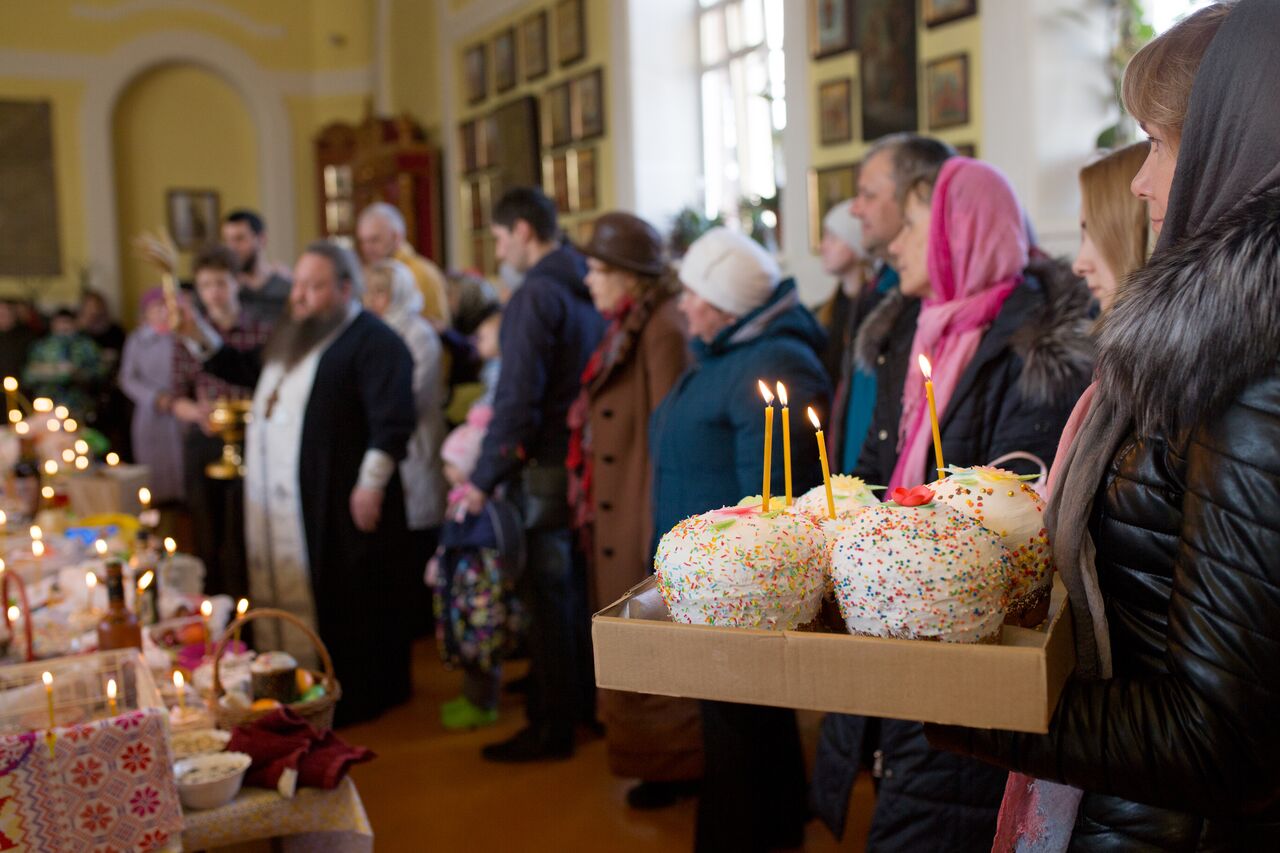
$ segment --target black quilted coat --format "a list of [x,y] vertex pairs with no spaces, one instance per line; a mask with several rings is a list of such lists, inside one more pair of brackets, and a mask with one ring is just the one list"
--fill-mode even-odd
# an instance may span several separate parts
[[[1131,434],[1119,447],[1097,492],[1090,524],[1113,655],[1113,679],[1068,682],[1048,736],[930,727],[930,742],[1035,776],[1071,784],[1085,791],[1071,843],[1078,850],[1280,850],[1280,363],[1280,191],[1272,190],[1204,232],[1161,254],[1127,286],[1145,305],[1121,336],[1134,352],[1130,385],[1144,391],[1133,403],[1139,418],[1175,427]],[[1161,340],[1151,339],[1151,328],[1170,330]]]
[[[1087,290],[1063,263],[1038,261],[1027,269],[1024,283],[1014,291],[985,335],[940,421],[946,462],[961,466],[985,464],[1011,451],[1027,451],[1051,463],[1064,424],[1092,373]],[[919,723],[830,714],[824,720],[811,790],[812,809],[838,836],[843,833],[850,788],[861,765],[879,776],[879,798],[867,849],[886,851],[942,850],[989,851],[1007,773],[977,761],[930,749]],[[897,459],[896,443],[902,391],[918,303],[894,293],[868,317],[858,338],[860,360],[877,365],[878,407],[855,474],[872,483],[887,483]],[[936,478],[931,453],[920,483]]]

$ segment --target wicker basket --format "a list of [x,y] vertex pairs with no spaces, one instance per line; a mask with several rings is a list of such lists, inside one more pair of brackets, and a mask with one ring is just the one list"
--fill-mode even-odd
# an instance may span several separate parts
[[224,692],[220,679],[220,661],[236,630],[248,622],[260,618],[276,618],[292,624],[308,636],[317,650],[324,670],[317,682],[325,687],[325,695],[309,701],[291,703],[287,707],[319,730],[332,729],[336,705],[341,696],[341,687],[335,676],[331,657],[321,638],[296,616],[280,609],[260,608],[248,612],[234,620],[227,628],[220,639],[214,652],[211,706],[219,727],[229,729],[252,722],[269,714],[270,710],[236,710],[223,707],[220,700]]

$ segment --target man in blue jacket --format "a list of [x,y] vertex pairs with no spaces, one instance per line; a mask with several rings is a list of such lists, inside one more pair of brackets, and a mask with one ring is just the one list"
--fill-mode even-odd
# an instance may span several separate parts
[[584,281],[586,260],[569,245],[559,245],[555,206],[539,189],[520,187],[507,191],[496,204],[492,217],[497,259],[523,274],[523,281],[504,311],[500,335],[502,367],[493,402],[494,414],[468,488],[468,511],[478,513],[497,486],[504,486],[525,515],[527,567],[517,584],[529,615],[530,682],[526,705],[528,725],[507,741],[485,747],[482,755],[490,761],[517,762],[571,757],[576,723],[593,721],[593,683],[583,574],[575,565],[568,515],[565,463],[569,438],[566,416],[580,389],[580,377],[604,330],[604,321],[593,305]]

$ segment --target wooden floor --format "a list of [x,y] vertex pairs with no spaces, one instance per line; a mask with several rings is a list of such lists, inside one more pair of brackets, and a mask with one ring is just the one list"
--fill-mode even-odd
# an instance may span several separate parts
[[[616,778],[607,771],[603,739],[583,743],[572,760],[524,765],[499,765],[481,761],[479,748],[514,733],[523,723],[520,696],[504,696],[499,725],[472,733],[446,733],[439,722],[438,704],[458,694],[461,676],[443,669],[431,644],[422,640],[415,645],[415,697],[375,722],[342,730],[345,740],[373,748],[380,757],[352,771],[375,831],[376,851],[532,851],[617,851],[621,853],[690,850],[693,844],[694,802],[688,799],[668,809],[640,813],[625,806],[625,792],[635,782]],[[816,821],[809,825],[805,850],[813,853],[862,850],[872,802],[870,785],[864,776],[854,791],[854,812],[849,833],[841,845]],[[802,729],[811,759],[818,716],[802,714]]]

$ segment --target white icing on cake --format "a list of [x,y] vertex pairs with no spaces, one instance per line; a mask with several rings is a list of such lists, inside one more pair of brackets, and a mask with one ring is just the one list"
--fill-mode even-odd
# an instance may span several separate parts
[[1016,601],[1034,590],[1045,587],[1050,583],[1052,561],[1048,538],[1043,519],[1045,502],[1032,487],[1007,470],[987,467],[961,469],[928,487],[934,491],[936,500],[972,517],[999,537],[1011,555],[1014,565],[1010,588],[1010,598]]
[[791,630],[816,618],[824,586],[825,540],[819,527],[804,514],[777,512],[760,514],[758,504],[717,510],[684,519],[661,538],[654,560],[658,586],[673,621],[692,624]]
[[883,637],[932,639],[965,644],[998,636],[1005,615],[1006,587],[1012,566],[1009,555],[996,536],[969,517],[944,504],[935,503],[917,507],[900,507],[892,503],[868,508],[855,518],[841,522],[830,542],[832,583],[837,603],[851,633]]
[[[877,505],[881,502],[862,479],[846,475],[834,475],[831,479],[833,499],[837,517],[853,517],[867,507]],[[794,508],[798,511],[806,513],[818,521],[829,520],[829,515],[825,489],[824,485],[818,485],[795,500]]]

